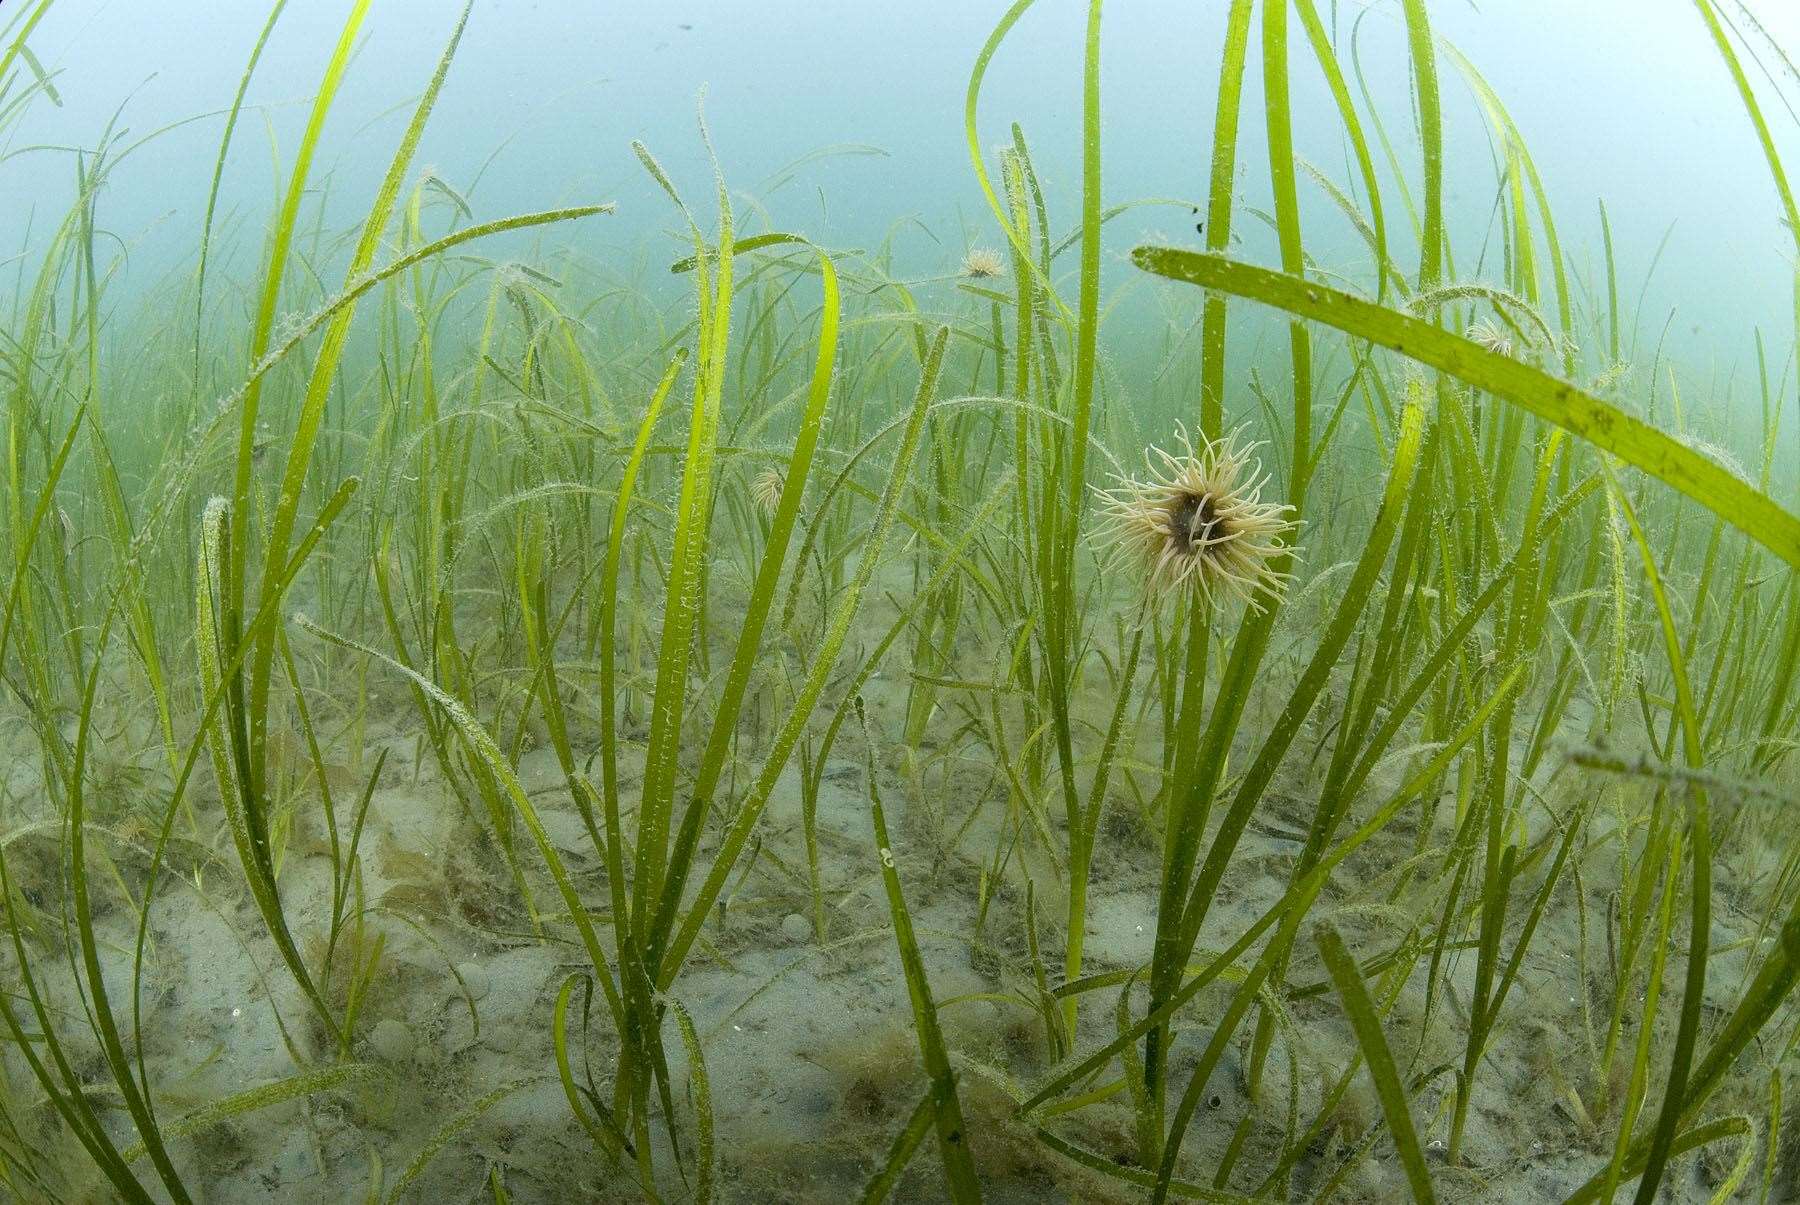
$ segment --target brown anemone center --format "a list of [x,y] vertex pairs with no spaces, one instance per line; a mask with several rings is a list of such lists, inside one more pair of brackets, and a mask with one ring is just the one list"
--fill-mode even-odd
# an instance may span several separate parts
[[1213,537],[1219,519],[1211,496],[1183,492],[1167,510],[1169,534],[1181,552],[1192,552],[1205,546]]

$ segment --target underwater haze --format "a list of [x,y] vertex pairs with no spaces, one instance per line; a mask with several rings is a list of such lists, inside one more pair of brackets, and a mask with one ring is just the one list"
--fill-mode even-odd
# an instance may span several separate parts
[[1316,1202],[1800,1201],[1800,201],[1800,14],[1777,0],[1219,0],[603,4],[585,0],[2,0],[0,38],[0,1198],[25,1202]]
[[[675,233],[629,149],[634,138],[649,144],[680,179],[705,179],[708,159],[693,130],[702,102],[730,185],[765,205],[774,224],[863,249],[890,235],[912,271],[942,269],[985,232],[986,205],[969,169],[962,111],[970,64],[999,14],[980,4],[631,4],[538,0],[478,7],[417,156],[500,214],[583,197],[621,202],[605,226],[569,237],[645,252],[658,232]],[[1595,198],[1607,200],[1620,267],[1644,292],[1646,322],[1677,316],[1670,333],[1690,370],[1728,373],[1746,357],[1739,332],[1767,321],[1790,294],[1789,243],[1753,127],[1742,119],[1730,75],[1695,49],[1692,5],[1671,0],[1531,0],[1497,5],[1447,4],[1432,16],[1438,34],[1474,55],[1530,144],[1547,187],[1583,234],[1567,250],[1591,268]],[[53,8],[31,40],[62,100],[22,114],[14,145],[90,146],[113,118],[138,137],[180,122],[112,177],[108,224],[134,252],[121,286],[149,289],[193,252],[174,232],[203,211],[225,110],[266,15],[259,4],[202,0],[155,6],[85,0]],[[1188,4],[1151,0],[1108,9],[1102,50],[1107,200],[1203,197],[1223,22]],[[365,25],[323,155],[347,221],[355,220],[459,11],[450,0],[381,0]],[[1080,5],[1044,0],[1012,35],[986,86],[997,107],[980,137],[997,146],[1014,120],[1036,135],[1038,168],[1058,221],[1072,222],[1079,179]],[[222,204],[247,216],[271,206],[278,150],[298,137],[344,13],[330,2],[287,11],[244,96],[249,125],[222,183]],[[1443,100],[1452,139],[1469,153],[1448,163],[1449,217],[1479,238],[1493,207],[1492,147],[1475,97],[1453,90]],[[1346,31],[1367,11],[1358,40],[1372,92],[1404,98],[1407,66],[1394,5],[1323,3],[1320,10]],[[12,165],[0,236],[11,255],[33,215],[61,213],[75,185],[68,166],[37,154]],[[1347,167],[1324,81],[1303,69],[1293,77],[1296,146],[1316,164]],[[1192,228],[1177,210],[1152,208],[1107,231],[1109,252],[1142,235],[1182,240]],[[1800,40],[1800,10],[1768,2],[1747,10],[1783,48]],[[1349,260],[1360,244],[1316,192],[1320,245]],[[1244,122],[1239,146],[1246,164],[1266,156],[1260,123]],[[1268,181],[1247,169],[1239,184],[1244,200],[1267,209]],[[828,150],[838,154],[790,177],[789,164]],[[1768,52],[1751,73],[1792,74]],[[1265,226],[1238,235],[1267,242]]]

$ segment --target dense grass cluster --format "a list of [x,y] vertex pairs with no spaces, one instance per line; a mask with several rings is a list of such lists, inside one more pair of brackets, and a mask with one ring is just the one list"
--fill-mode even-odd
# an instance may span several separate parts
[[[331,233],[309,218],[311,168],[370,2],[356,0],[325,70],[249,279],[209,272],[217,202],[244,95],[284,7],[274,4],[230,110],[181,305],[119,312],[103,215],[108,173],[144,144],[106,135],[71,161],[78,198],[7,300],[0,358],[5,437],[0,699],[14,761],[0,785],[0,1184],[21,1201],[204,1198],[233,1126],[308,1126],[322,1184],[404,1200],[511,1095],[551,1084],[582,1158],[520,1186],[487,1154],[485,1195],[765,1199],[707,1066],[714,1034],[687,985],[743,950],[736,917],[791,899],[813,958],[875,947],[905,1000],[913,1078],[848,1190],[972,1201],[1047,1181],[1075,1199],[1316,1199],[1409,1190],[1416,1200],[1523,1193],[1522,1168],[1476,1138],[1484,1107],[1529,1076],[1548,1085],[1528,1132],[1559,1150],[1570,1203],[1675,1192],[1770,1200],[1800,1173],[1782,1103],[1800,1030],[1800,844],[1791,815],[1800,724],[1800,531],[1779,436],[1797,386],[1764,358],[1750,470],[1701,440],[1743,440],[1717,405],[1668,395],[1669,367],[1626,333],[1604,207],[1605,275],[1578,281],[1525,141],[1474,66],[1433,35],[1424,0],[1400,3],[1413,102],[1398,122],[1364,86],[1352,38],[1305,0],[1229,3],[1200,251],[1143,245],[1130,258],[1171,315],[1158,399],[1132,401],[1103,349],[1101,164],[1100,0],[1087,6],[1079,221],[1054,230],[1024,130],[991,155],[978,134],[983,75],[1032,0],[1015,2],[977,57],[966,100],[969,152],[993,225],[959,277],[913,281],[885,253],[842,253],[780,230],[742,230],[723,179],[704,217],[644,146],[635,152],[690,239],[683,305],[551,236],[609,211],[599,203],[477,222],[468,197],[412,160],[463,33],[460,21],[357,230]],[[533,1016],[544,1059],[410,1127],[395,1124],[394,949],[432,951],[478,1030],[482,953],[506,946],[550,950],[558,968]],[[195,1099],[177,1068],[232,1064],[229,1046],[183,1055],[162,918],[191,903],[222,919],[256,970],[289,1070]],[[1499,172],[1486,246],[1456,247],[1446,233],[1440,68],[1463,78],[1488,120]],[[410,907],[369,889],[375,816],[397,783],[423,784],[467,839],[442,869],[388,849],[381,864],[416,867]],[[1294,155],[1288,70],[1318,70],[1334,99],[1352,179],[1337,182]],[[0,140],[56,90],[28,45],[51,0],[9,6],[0,55]],[[1697,0],[1695,34],[1737,84],[1798,241],[1800,217],[1739,50],[1781,51]],[[1235,196],[1251,39],[1259,39],[1271,213]],[[1228,380],[1227,333],[1270,307],[1285,317],[1288,379]],[[1303,182],[1367,243],[1367,270],[1326,271],[1305,248]],[[1095,900],[1141,870],[1146,958],[1095,941]],[[834,858],[826,812],[847,773],[870,843]],[[1276,267],[1233,259],[1233,229],[1254,214],[1277,235]],[[531,263],[483,259],[483,241],[536,229]],[[919,923],[921,899],[956,896],[957,933]],[[984,990],[934,992],[953,954]],[[847,901],[862,894],[883,923],[851,932]],[[1007,1018],[1006,1041],[985,1044],[974,1015]],[[548,785],[524,767],[549,749]]]

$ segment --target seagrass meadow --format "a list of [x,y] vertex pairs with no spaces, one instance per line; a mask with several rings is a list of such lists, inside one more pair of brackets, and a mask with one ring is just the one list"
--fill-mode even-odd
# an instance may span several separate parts
[[[456,121],[460,68],[508,30],[550,46],[536,5],[276,1],[205,43],[196,101],[165,123],[134,119],[128,80],[73,142],[55,126],[109,75],[64,49],[125,13],[84,0],[0,4],[0,1195],[19,1202],[1780,1201],[1800,1199],[1800,370],[1800,214],[1788,174],[1800,151],[1800,71],[1768,6],[1713,0],[1651,4],[1712,104],[1703,137],[1747,148],[1716,218],[1665,230],[1664,193],[1559,179],[1449,0],[1214,0],[1166,10],[1208,48],[1185,63],[1180,133],[1112,115],[1148,84],[1108,54],[1134,0],[995,0],[966,44],[941,35],[896,107],[951,152],[961,201],[832,187],[881,148],[845,143],[747,167],[725,131],[773,127],[811,81],[768,69],[757,92],[688,93],[676,134],[589,127],[550,101],[535,120],[622,174],[540,183]],[[1744,227],[1756,211],[1756,269],[1713,264],[1727,297],[1651,292],[1663,250]],[[1611,136],[1570,116],[1555,163]],[[1149,144],[1169,192],[1137,196]],[[386,35],[423,50],[414,61],[363,51]]]

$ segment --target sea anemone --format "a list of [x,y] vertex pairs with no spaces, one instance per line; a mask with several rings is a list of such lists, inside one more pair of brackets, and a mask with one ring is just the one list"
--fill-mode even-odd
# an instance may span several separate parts
[[772,466],[762,471],[750,482],[749,491],[752,500],[764,511],[772,514],[776,509],[786,484],[784,474],[780,468]]
[[992,249],[976,247],[970,249],[965,253],[961,267],[961,274],[967,278],[976,279],[995,278],[1006,274],[1006,266],[1003,258],[999,252]]
[[1121,555],[1139,560],[1146,569],[1146,586],[1153,591],[1197,590],[1205,599],[1236,598],[1260,612],[1259,597],[1278,597],[1292,577],[1275,566],[1291,550],[1283,541],[1296,526],[1289,504],[1264,502],[1260,495],[1270,476],[1251,455],[1259,444],[1239,444],[1236,432],[1214,442],[1203,437],[1197,450],[1182,425],[1176,424],[1177,452],[1146,449],[1147,480],[1117,476],[1115,488],[1098,491],[1108,521],[1105,530]]
[[1514,355],[1514,344],[1510,336],[1493,323],[1483,319],[1470,324],[1465,333],[1467,338],[1485,349],[1510,358]]

